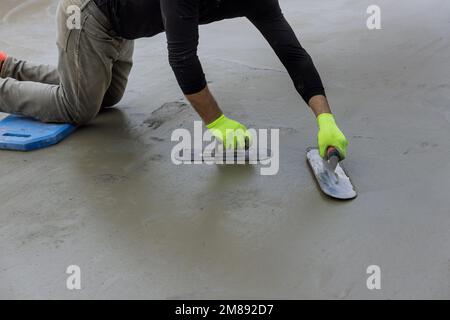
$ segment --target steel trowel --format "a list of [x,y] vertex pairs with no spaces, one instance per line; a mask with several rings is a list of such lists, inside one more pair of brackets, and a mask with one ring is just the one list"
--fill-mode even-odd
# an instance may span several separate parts
[[306,153],[307,161],[311,169],[322,192],[328,196],[336,199],[345,200],[350,200],[357,197],[357,193],[350,179],[340,163],[341,157],[338,150],[330,146],[327,151],[325,158],[321,157],[317,148],[308,148]]

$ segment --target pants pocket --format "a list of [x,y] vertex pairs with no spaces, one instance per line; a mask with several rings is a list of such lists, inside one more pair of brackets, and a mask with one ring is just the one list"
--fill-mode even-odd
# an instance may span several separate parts
[[112,43],[114,40],[105,26],[104,26],[96,19],[94,15],[90,14],[89,14],[84,21],[83,26],[83,30],[86,34],[88,36],[93,39],[98,41]]

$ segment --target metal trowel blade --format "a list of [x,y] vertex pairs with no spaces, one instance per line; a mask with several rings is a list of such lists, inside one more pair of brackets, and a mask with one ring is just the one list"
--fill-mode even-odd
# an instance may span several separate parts
[[269,149],[251,149],[253,148],[245,150],[235,150],[237,151],[229,150],[224,152],[218,153],[215,149],[208,152],[203,150],[189,149],[185,149],[181,150],[179,154],[176,155],[176,159],[180,161],[187,162],[208,162],[220,164],[253,163],[257,163],[263,161],[269,160],[272,156],[272,151]]
[[344,200],[348,200],[356,198],[357,194],[354,187],[351,182],[350,179],[340,164],[337,164],[334,171],[333,168],[335,164],[330,165],[327,161],[323,160],[319,153],[318,149],[312,148],[308,149],[306,154],[308,163],[314,175],[319,186],[323,193],[333,198]]

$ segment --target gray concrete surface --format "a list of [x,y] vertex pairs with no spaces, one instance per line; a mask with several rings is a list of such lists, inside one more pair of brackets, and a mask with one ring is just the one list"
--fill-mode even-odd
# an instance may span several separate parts
[[[316,131],[313,116],[297,95],[286,73],[260,35],[245,20],[225,21],[201,28],[200,54],[212,89],[226,112],[232,117],[257,128],[281,128],[280,173],[272,177],[260,176],[256,167],[174,166],[170,160],[170,132],[177,127],[191,128],[196,115],[188,107],[174,113],[173,102],[183,99],[167,62],[164,36],[137,41],[136,63],[126,96],[117,109],[103,114],[91,125],[81,129],[58,146],[30,153],[0,151],[0,299],[165,298],[185,299],[224,298],[345,299],[450,298],[450,83],[450,2],[446,0],[376,0],[382,11],[383,30],[369,31],[366,27],[366,8],[375,1],[339,0],[309,1],[281,0],[285,13],[314,59],[324,79],[332,105],[342,128],[350,140],[350,155],[345,165],[359,191],[359,197],[353,202],[333,202],[320,194],[305,163],[304,150],[315,143]],[[17,57],[45,63],[56,63],[54,16],[57,0],[1,0],[0,5],[0,48]],[[66,267],[79,264],[82,272],[82,291],[66,290]],[[366,267],[380,265],[383,289],[371,291],[366,288]],[[155,117],[163,120],[160,127],[150,126]]]

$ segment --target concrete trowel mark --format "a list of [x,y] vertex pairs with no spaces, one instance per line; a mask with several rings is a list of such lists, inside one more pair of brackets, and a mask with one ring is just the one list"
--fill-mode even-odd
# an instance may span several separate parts
[[124,181],[129,180],[129,177],[121,175],[113,174],[101,174],[94,176],[94,179],[95,183],[104,184],[112,184],[119,183]]
[[159,108],[157,110],[153,111],[151,115],[148,119],[144,120],[144,123],[148,125],[148,127],[154,130],[158,129],[162,125],[168,121],[177,118],[178,114],[189,109],[189,107],[186,103],[182,102],[169,102],[164,104]]
[[245,67],[251,70],[256,71],[267,71],[281,73],[287,74],[287,71],[273,68],[267,67],[261,67],[253,66],[249,64],[242,61],[229,59],[217,58],[215,59],[218,61],[224,62],[229,64],[233,64]]
[[439,144],[435,143],[423,142],[421,142],[418,146],[412,147],[407,148],[407,150],[403,152],[403,155],[412,154],[416,154],[425,153],[430,151],[435,148],[439,148]]

